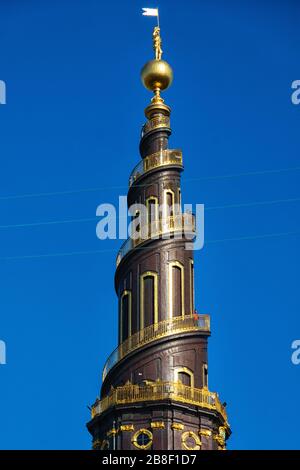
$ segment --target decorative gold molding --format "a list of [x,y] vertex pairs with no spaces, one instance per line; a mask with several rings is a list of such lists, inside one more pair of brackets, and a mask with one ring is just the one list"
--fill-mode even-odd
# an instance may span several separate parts
[[225,445],[225,441],[219,434],[215,434],[214,436],[213,434],[213,439],[216,440],[220,447],[221,445],[222,449]]
[[164,429],[165,427],[165,423],[161,421],[156,421],[158,422],[151,422],[150,426],[151,426],[152,429]]
[[92,446],[93,450],[94,449],[98,447],[101,447],[102,441],[99,439],[95,439],[97,440],[93,441]]
[[101,450],[104,450],[109,449],[109,441],[107,440],[103,440],[101,446]]
[[191,331],[197,331],[210,332],[210,319],[209,315],[198,315],[196,316],[174,317],[149,326],[131,336],[114,350],[106,361],[103,371],[102,379],[104,380],[107,374],[111,369],[115,365],[129,353],[155,340],[176,334],[179,334]]
[[199,432],[200,435],[208,438],[212,436],[212,431],[210,430],[205,429],[201,429]]
[[157,325],[158,321],[158,275],[156,272],[152,271],[147,271],[140,275],[140,331],[145,329],[144,328],[144,279],[147,277],[153,277],[154,281],[154,290],[153,294],[154,302],[154,325]]
[[226,427],[224,426],[220,426],[219,429],[219,433],[214,435],[212,439],[216,440],[219,446],[218,445],[218,450],[226,450],[226,432],[227,424],[226,422]]
[[160,115],[156,115],[156,116],[147,121],[143,128],[143,135],[144,135],[153,130],[159,128],[170,128],[170,120],[169,116]]
[[[200,450],[202,444],[200,439],[198,435],[192,431],[187,431],[183,433],[181,439],[183,447],[187,450]],[[192,447],[187,445],[186,440],[187,442],[188,438],[190,438],[194,439],[195,443],[196,444]]]
[[127,424],[125,425],[121,425],[119,428],[120,431],[123,432],[129,432],[134,431],[134,425],[132,424]]
[[109,437],[113,435],[116,435],[118,431],[117,429],[113,428],[111,430],[107,431],[106,435],[108,436],[106,437]]
[[182,151],[178,149],[166,149],[154,153],[147,156],[135,166],[131,173],[129,180],[129,187],[135,182],[142,176],[153,169],[158,168],[165,166],[171,166],[175,165],[181,167],[183,167]]
[[169,296],[169,318],[174,318],[173,313],[173,291],[174,287],[173,278],[173,268],[177,266],[180,270],[181,274],[181,315],[183,318],[185,314],[185,310],[184,285],[185,280],[184,271],[184,265],[178,261],[173,261],[169,263]]
[[[139,449],[144,450],[145,450],[149,449],[152,445],[153,440],[153,436],[152,432],[147,429],[141,428],[133,436],[131,441],[133,445]],[[148,436],[150,440],[147,444],[143,445],[138,444],[137,440],[140,434],[144,434]]]
[[190,278],[189,282],[190,286],[190,314],[193,315],[195,311],[194,298],[195,300],[194,281],[194,263],[193,259],[190,259]]
[[[156,196],[150,195],[152,196],[147,197],[146,201],[147,215],[147,223],[148,235],[150,238],[153,234],[157,233],[159,226],[159,201],[157,196]],[[152,219],[152,215],[150,208],[151,207],[150,202],[152,201],[156,202],[155,203],[155,210],[154,219]]]
[[182,430],[184,429],[184,425],[181,423],[177,423],[175,422],[171,424],[171,429],[176,430]]

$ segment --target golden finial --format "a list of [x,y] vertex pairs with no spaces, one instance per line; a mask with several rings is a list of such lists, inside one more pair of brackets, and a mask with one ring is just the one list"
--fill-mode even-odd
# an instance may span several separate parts
[[161,59],[163,51],[162,50],[162,42],[160,34],[160,30],[159,26],[155,26],[153,33],[153,46],[155,53],[155,59],[150,61],[145,64],[141,72],[141,78],[143,83],[146,88],[154,92],[155,96],[151,99],[153,103],[163,103],[164,100],[161,98],[160,93],[163,90],[167,89],[171,84],[173,80],[173,72],[171,66],[165,61]]

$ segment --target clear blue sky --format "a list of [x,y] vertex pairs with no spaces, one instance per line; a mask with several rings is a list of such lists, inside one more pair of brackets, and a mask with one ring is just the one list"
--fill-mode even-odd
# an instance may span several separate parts
[[[7,105],[0,107],[0,279],[0,338],[7,343],[7,365],[0,367],[0,446],[4,449],[86,449],[90,447],[90,437],[84,426],[89,417],[87,405],[92,403],[99,391],[101,371],[105,360],[116,345],[117,323],[117,302],[113,283],[116,253],[121,241],[99,241],[95,234],[97,205],[104,202],[116,203],[120,194],[126,194],[128,175],[139,159],[138,147],[140,128],[144,121],[143,110],[151,96],[140,84],[139,69],[152,55],[151,32],[155,20],[140,16],[141,7],[156,7],[152,2],[80,0],[40,1],[1,0],[0,5],[0,79],[7,83]],[[299,399],[300,367],[291,364],[291,342],[300,338],[299,302],[299,234],[257,238],[261,235],[300,232],[299,211],[300,182],[299,135],[300,107],[291,104],[291,81],[300,79],[299,58],[299,1],[161,0],[160,5],[164,55],[174,68],[174,84],[164,97],[172,107],[172,148],[182,148],[184,157],[183,202],[206,204],[205,233],[206,241],[254,237],[249,239],[206,243],[205,248],[195,254],[197,310],[212,315],[212,324],[209,355],[209,388],[217,391],[226,402],[233,432],[228,448],[245,449],[299,448]],[[12,227],[2,227],[71,219],[93,219],[85,222]],[[62,254],[98,250],[103,253],[58,256]],[[30,197],[6,198],[34,193],[59,193]],[[101,188],[94,191],[79,190]]]

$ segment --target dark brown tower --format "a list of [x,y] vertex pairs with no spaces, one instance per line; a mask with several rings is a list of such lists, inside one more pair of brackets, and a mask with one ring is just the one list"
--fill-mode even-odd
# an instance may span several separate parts
[[[180,179],[183,167],[181,150],[168,149],[168,141],[171,133],[170,122],[170,109],[160,96],[160,92],[171,84],[173,75],[170,65],[160,58],[147,62],[142,71],[142,79],[145,86],[155,92],[152,101],[145,111],[147,121],[143,128],[140,143],[141,162],[132,170],[129,181],[128,202],[132,217],[132,236],[123,244],[118,253],[115,277],[115,287],[119,302],[119,345],[108,358],[104,367],[101,397],[92,407],[92,418],[87,426],[92,435],[94,449],[128,449],[178,450],[225,449],[225,442],[230,433],[226,412],[217,394],[208,390],[208,368],[207,343],[210,332],[210,319],[208,315],[197,315],[194,306],[194,270],[193,251],[190,244],[195,235],[195,219],[193,214],[182,211]],[[160,30],[154,29],[154,48],[161,47]]]

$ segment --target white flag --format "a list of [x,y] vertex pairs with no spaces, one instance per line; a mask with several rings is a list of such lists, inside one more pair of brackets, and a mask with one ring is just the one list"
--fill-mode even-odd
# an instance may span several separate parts
[[156,8],[142,8],[142,11],[143,9],[142,15],[147,16],[158,16],[158,9]]

